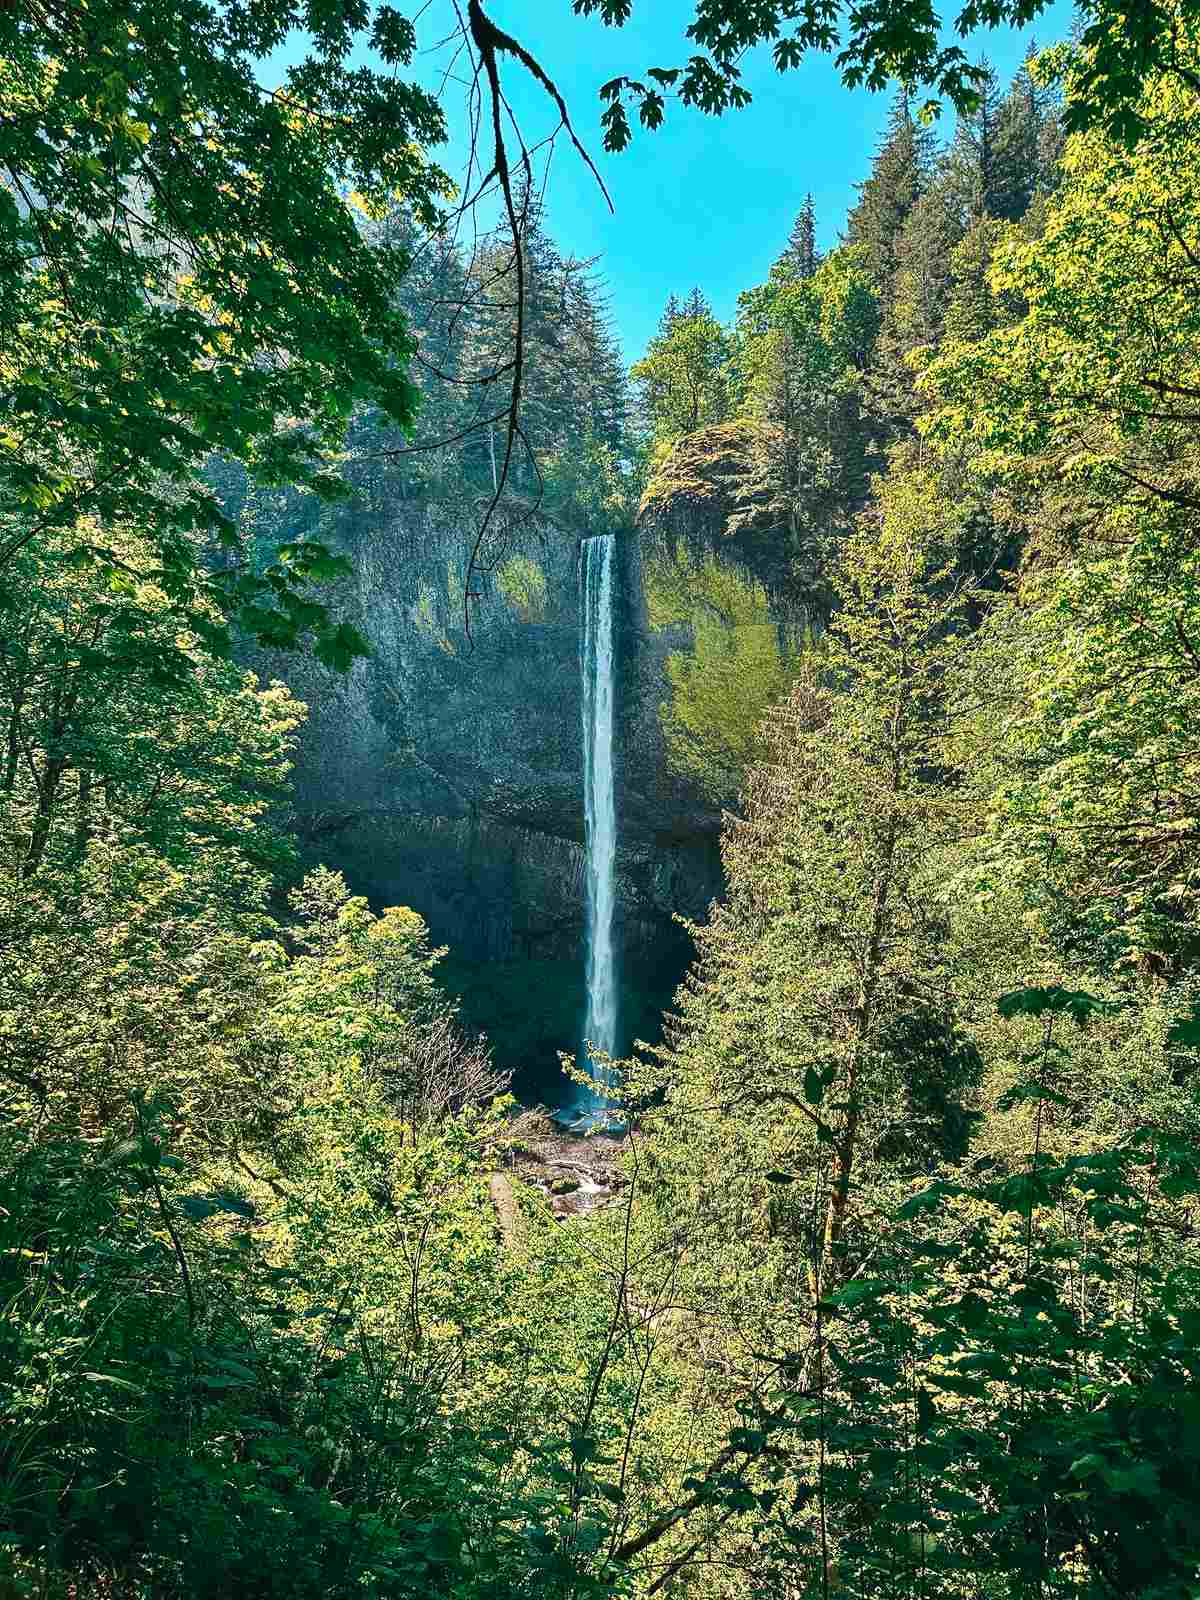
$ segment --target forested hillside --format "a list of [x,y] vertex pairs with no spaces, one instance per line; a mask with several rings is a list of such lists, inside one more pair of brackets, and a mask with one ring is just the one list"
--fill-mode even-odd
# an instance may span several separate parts
[[[498,64],[547,71],[473,3],[462,26],[501,220],[469,245],[436,152],[447,131],[441,101],[416,79],[417,27],[388,8],[18,4],[0,14],[0,1595],[48,1600],[652,1600],[1192,1600],[1200,1587],[1200,541],[1200,24],[1188,6],[1088,12],[1073,42],[1030,53],[1011,85],[966,69],[919,8],[878,6],[840,40],[847,81],[931,83],[958,111],[945,139],[905,87],[831,247],[810,201],[779,221],[779,259],[727,322],[685,281],[627,374],[595,268],[556,243],[505,123]],[[573,1136],[510,1093],[509,1061],[479,1031],[474,986],[504,991],[495,1014],[576,1052],[561,970],[577,951],[582,852],[577,543],[613,550],[618,877],[628,988],[648,1016],[677,912],[695,955],[666,1013],[606,1076],[609,1110]],[[737,110],[741,53],[765,38],[782,70],[838,42],[839,12],[705,0],[689,64],[605,86],[607,144],[641,160],[672,88],[685,105]],[[255,70],[301,24],[311,53],[269,92]],[[446,950],[415,908],[424,896],[463,941]],[[629,5],[583,0],[575,9],[620,24]]]

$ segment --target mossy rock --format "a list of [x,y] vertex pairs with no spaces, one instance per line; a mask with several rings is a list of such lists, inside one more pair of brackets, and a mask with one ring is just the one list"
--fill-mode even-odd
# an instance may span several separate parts
[[580,1188],[581,1184],[579,1179],[575,1177],[561,1177],[552,1181],[549,1187],[552,1195],[563,1195],[575,1192]]

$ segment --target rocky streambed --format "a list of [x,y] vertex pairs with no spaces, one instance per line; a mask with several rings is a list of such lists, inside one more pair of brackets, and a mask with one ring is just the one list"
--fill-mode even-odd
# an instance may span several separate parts
[[613,1202],[625,1187],[626,1178],[621,1159],[628,1140],[603,1133],[581,1135],[566,1131],[549,1117],[534,1114],[522,1119],[521,1125],[509,1148],[507,1166],[491,1176],[491,1196],[502,1232],[510,1239],[516,1224],[516,1209],[511,1180],[514,1176],[542,1192],[556,1218],[561,1220],[588,1215]]

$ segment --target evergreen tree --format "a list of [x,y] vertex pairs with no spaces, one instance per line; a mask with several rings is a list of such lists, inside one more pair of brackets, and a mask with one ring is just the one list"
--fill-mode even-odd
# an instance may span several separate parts
[[[911,471],[892,482],[881,514],[852,537],[836,580],[841,602],[819,660],[764,729],[772,757],[750,780],[745,820],[730,823],[723,850],[729,886],[726,902],[699,935],[700,963],[679,996],[679,1020],[639,1089],[667,1097],[652,1119],[684,1186],[704,1169],[712,1233],[698,1252],[703,1289],[772,1348],[803,1345],[819,1300],[851,1275],[875,1236],[855,1197],[890,1139],[918,1169],[931,1150],[961,1151],[964,1120],[952,1105],[975,1069],[955,1021],[938,876],[962,824],[946,782],[946,676],[965,649],[966,586],[948,583],[942,552],[948,517],[928,476]],[[738,1300],[742,1270],[732,1264],[748,1251],[763,1264],[754,1308]],[[764,1211],[772,1173],[787,1190]]]
[[1039,83],[1035,74],[1036,46],[1032,42],[998,111],[996,133],[996,164],[990,214],[1007,221],[1021,221],[1036,197],[1051,192],[1055,186],[1063,136],[1059,114],[1059,95],[1054,87]]
[[944,333],[947,340],[973,342],[979,341],[1012,318],[1004,301],[991,287],[989,276],[993,254],[1006,231],[1005,224],[992,218],[980,218],[969,229],[950,255],[951,298],[945,314]]
[[1005,186],[1000,169],[999,133],[1002,99],[999,83],[990,63],[982,62],[984,75],[977,89],[977,105],[960,116],[947,158],[946,171],[965,225],[983,216],[996,215]]
[[788,244],[776,265],[776,269],[803,279],[811,277],[817,269],[821,258],[816,246],[816,222],[813,196],[809,193],[790,230]]
[[1037,52],[1031,44],[1007,94],[1002,95],[994,72],[988,66],[976,109],[960,117],[947,168],[956,191],[965,226],[986,217],[1015,222],[1021,220],[1035,196],[1052,188],[1059,140],[1055,92],[1038,84],[1031,65]]
[[896,242],[908,216],[926,185],[933,153],[932,135],[913,120],[907,92],[900,92],[893,103],[884,139],[875,157],[869,178],[858,187],[860,197],[848,216],[845,236],[848,243],[860,246],[866,272],[885,309],[891,296],[896,262]]
[[[542,460],[572,447],[581,435],[591,434],[607,448],[623,448],[626,430],[626,377],[590,262],[564,257],[546,230],[540,204],[534,196],[522,193],[517,207],[522,229],[518,241],[505,226],[484,244],[469,267],[462,317],[467,330],[463,341],[462,374],[472,385],[473,417],[493,417],[507,407],[517,326],[517,249],[524,266],[523,367],[520,421],[523,437],[513,458],[510,486],[525,495],[538,493]],[[472,483],[496,485],[508,421],[503,418],[479,426],[457,448],[461,468]]]
[[[468,280],[461,254],[449,240],[426,239],[408,207],[396,206],[379,222],[368,225],[372,236],[409,257],[412,264],[396,285],[395,295],[411,329],[417,351],[410,371],[422,398],[416,435],[420,445],[457,438],[479,413],[481,397],[465,381],[464,361],[470,329]],[[440,495],[457,479],[462,444],[457,442],[441,450],[422,449],[410,455],[397,455],[386,470],[356,474],[370,495],[391,501],[397,493]],[[373,406],[357,413],[351,427],[351,447],[368,456],[376,456],[381,449],[402,449],[408,439]]]
[[937,173],[911,210],[895,243],[896,264],[892,292],[881,326],[876,357],[866,377],[867,401],[878,428],[886,439],[908,429],[921,408],[916,391],[916,375],[908,359],[913,350],[935,348],[942,336],[945,315],[952,291],[951,253],[962,236],[962,225],[954,191],[943,169]]
[[775,541],[807,599],[819,591],[822,560],[861,502],[866,488],[865,442],[860,419],[861,381],[869,362],[878,323],[878,305],[862,265],[862,249],[849,246],[830,254],[809,277],[773,274],[767,284],[740,297],[737,358],[741,414],[754,421],[746,471],[738,483],[743,504],[729,521],[731,532],[746,526]]
[[630,376],[639,387],[643,420],[656,448],[663,451],[682,436],[727,418],[730,411],[730,340],[698,287],[680,305],[671,297],[660,323],[660,332],[652,338],[644,357],[630,369]]
[[694,286],[680,306],[678,315],[685,318],[713,318],[713,311],[711,305],[699,286]]

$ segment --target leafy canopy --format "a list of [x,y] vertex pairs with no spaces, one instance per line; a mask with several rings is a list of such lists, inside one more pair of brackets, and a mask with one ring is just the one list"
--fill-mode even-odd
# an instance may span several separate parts
[[[642,126],[654,130],[665,120],[665,94],[673,92],[683,104],[714,114],[744,107],[753,98],[742,80],[742,56],[756,45],[768,43],[778,72],[798,68],[810,51],[833,52],[845,86],[881,90],[892,82],[929,86],[962,113],[976,109],[988,69],[972,62],[960,44],[942,42],[949,24],[962,40],[978,28],[1025,27],[1047,9],[1048,0],[968,0],[951,16],[927,0],[877,0],[871,5],[845,7],[837,0],[698,0],[685,37],[695,48],[684,66],[649,67],[641,80],[620,75],[603,85],[605,147],[618,152],[630,143],[631,129],[625,99],[635,106]],[[1079,40],[1085,56],[1066,115],[1069,128],[1099,127],[1131,143],[1146,127],[1137,103],[1145,77],[1159,68],[1187,76],[1176,55],[1175,32],[1178,21],[1196,13],[1196,0],[1136,0],[1124,5],[1101,0],[1088,7],[1089,22]],[[576,14],[600,16],[608,25],[622,26],[631,16],[634,0],[572,0]],[[939,102],[930,99],[922,109],[926,118],[937,114]]]
[[[420,152],[444,136],[442,114],[431,96],[395,75],[415,49],[413,26],[387,5],[265,4],[99,0],[87,7],[25,6],[0,10],[0,562],[50,532],[74,531],[77,559],[119,567],[114,551],[80,519],[152,533],[161,560],[161,587],[210,646],[223,647],[223,630],[204,610],[205,599],[268,645],[288,645],[310,632],[323,659],[344,664],[360,645],[303,594],[310,580],[333,576],[341,565],[314,541],[287,544],[264,572],[250,572],[238,561],[234,529],[200,472],[214,451],[242,461],[266,483],[295,483],[326,497],[343,488],[330,464],[354,405],[373,405],[400,427],[411,425],[417,396],[404,371],[413,344],[392,292],[408,258],[399,246],[364,239],[353,209],[377,215],[397,192],[428,223],[449,182]],[[310,51],[275,90],[262,89],[256,70],[297,26],[310,35]],[[196,546],[206,543],[226,551],[218,571],[201,570]],[[384,70],[350,65],[353,50],[369,41]]]

